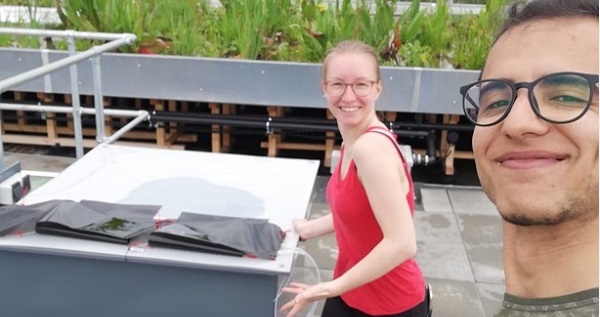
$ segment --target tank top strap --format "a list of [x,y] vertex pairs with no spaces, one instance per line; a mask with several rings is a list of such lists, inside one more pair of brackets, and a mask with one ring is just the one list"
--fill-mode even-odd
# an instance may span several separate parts
[[405,164],[407,162],[402,151],[398,142],[397,141],[397,135],[388,129],[383,127],[377,126],[370,126],[365,132],[365,133],[372,132],[376,132],[385,136],[395,145],[402,160]]

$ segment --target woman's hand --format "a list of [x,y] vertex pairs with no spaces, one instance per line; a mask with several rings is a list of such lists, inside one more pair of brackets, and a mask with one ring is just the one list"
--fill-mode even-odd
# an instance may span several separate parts
[[333,215],[329,214],[316,219],[308,220],[302,218],[293,220],[294,229],[299,235],[301,241],[305,241],[308,239],[320,236],[331,233],[334,231],[332,216]]
[[282,306],[279,311],[285,311],[290,310],[286,317],[293,317],[307,305],[315,301],[322,299],[339,295],[333,289],[333,282],[326,282],[313,285],[309,285],[293,282],[288,286],[283,288],[282,291],[287,293],[296,294],[295,298]]

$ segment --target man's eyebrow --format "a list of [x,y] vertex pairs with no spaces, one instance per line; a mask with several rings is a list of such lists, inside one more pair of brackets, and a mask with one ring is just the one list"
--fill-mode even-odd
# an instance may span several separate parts
[[482,94],[483,93],[484,93],[495,90],[502,90],[506,89],[507,84],[506,83],[495,80],[491,80],[482,84],[480,89]]
[[578,84],[581,86],[586,86],[588,85],[586,81],[582,80],[582,78],[577,78],[573,76],[569,76],[567,75],[565,76],[553,76],[545,78],[542,82],[546,85],[558,86],[568,84]]

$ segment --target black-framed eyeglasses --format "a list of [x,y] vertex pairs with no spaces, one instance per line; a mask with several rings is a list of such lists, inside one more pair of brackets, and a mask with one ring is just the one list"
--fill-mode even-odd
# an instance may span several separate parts
[[339,81],[325,81],[325,92],[329,95],[333,97],[337,97],[342,96],[345,92],[348,86],[350,86],[355,95],[359,97],[364,97],[368,95],[371,91],[374,84],[379,81],[359,80],[359,81],[352,83],[346,83]]
[[575,121],[582,117],[590,107],[594,98],[598,96],[598,90],[599,74],[587,74],[572,72],[561,72],[543,76],[532,82],[522,82],[516,83],[501,79],[488,79],[469,84],[461,87],[460,92],[463,97],[463,111],[470,121],[479,126],[490,126],[498,123],[507,117],[516,100],[518,88],[527,88],[529,102],[535,114],[542,119],[549,122],[562,124]]

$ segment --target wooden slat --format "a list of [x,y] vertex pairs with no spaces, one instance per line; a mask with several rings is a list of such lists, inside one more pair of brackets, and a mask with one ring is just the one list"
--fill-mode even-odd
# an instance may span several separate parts
[[[46,134],[47,130],[47,127],[42,125],[34,125],[20,126],[14,123],[4,123],[3,126],[6,130],[4,131],[13,132],[41,133]],[[155,132],[151,131],[134,131],[127,131],[121,138],[128,139],[155,140]],[[173,133],[177,135],[177,140],[184,142],[197,142],[197,135],[193,134],[183,134]],[[59,127],[55,128],[59,135],[63,135],[73,136],[75,132],[67,127]],[[94,138],[96,135],[96,128],[83,128],[82,133],[84,137],[90,137]],[[166,138],[171,138],[173,134],[167,134]]]
[[[212,125],[211,128],[212,132],[211,133],[211,149],[213,153],[217,153],[221,152],[222,147],[221,140],[221,127],[218,125]],[[216,103],[209,103],[209,108],[211,112],[211,114],[216,115],[222,114],[221,113],[221,105]]]
[[[276,145],[278,149],[299,150],[322,151],[326,150],[325,144],[305,143],[293,142],[280,142]],[[269,143],[268,141],[264,141],[260,143],[262,149],[263,148],[267,148],[269,147]]]
[[[62,146],[75,147],[75,139],[59,137],[55,139],[50,139],[44,136],[17,135],[11,134],[6,134],[2,136],[2,141],[5,143],[28,144],[35,145],[45,145],[54,146],[58,144]],[[155,148],[162,148],[177,149],[182,150],[186,148],[182,145],[172,145],[165,147],[158,146],[154,143],[135,142],[125,141],[118,141],[113,143],[114,144],[137,146]],[[92,148],[96,146],[97,142],[91,139],[83,139],[83,146],[86,148]]]
[[[25,116],[25,112],[20,110],[18,110],[17,112],[16,110],[17,118],[18,116],[17,123],[22,126],[28,125],[27,124],[27,120]],[[15,101],[23,101],[24,99],[24,93],[20,92],[14,92],[14,95]]]
[[[162,122],[157,124],[156,131],[156,143],[159,147],[163,147],[167,144],[165,144],[166,138],[165,124],[166,123]],[[162,111],[164,110],[164,106],[162,101],[161,100],[151,99],[150,101],[150,105],[152,106],[154,110],[158,111]]]
[[[332,166],[331,165],[332,155],[333,151],[335,148],[335,139],[336,133],[334,132],[326,132],[324,160],[323,162],[323,166],[328,167]],[[327,119],[333,120],[334,118],[333,114],[328,110],[326,110],[326,115]]]

